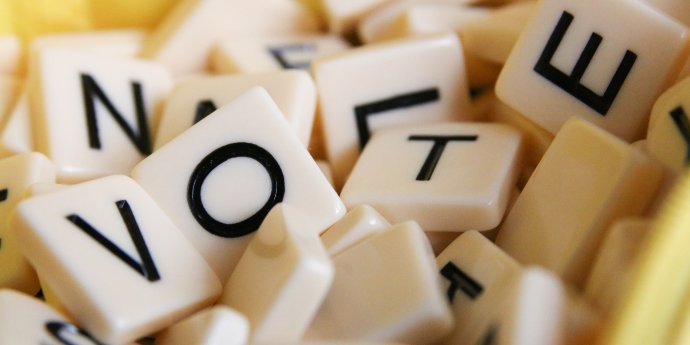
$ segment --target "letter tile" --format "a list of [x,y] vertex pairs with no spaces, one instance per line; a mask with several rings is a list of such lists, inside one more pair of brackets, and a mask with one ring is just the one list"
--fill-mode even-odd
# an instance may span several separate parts
[[20,62],[21,62],[22,49],[21,42],[18,36],[0,33],[0,75],[19,75]]
[[673,171],[679,173],[685,170],[690,164],[690,123],[688,115],[690,111],[690,78],[686,78],[665,91],[656,101],[652,110],[648,126],[646,148],[651,155],[658,159]]
[[318,91],[327,156],[331,162],[337,186],[342,186],[355,163],[360,151],[368,141],[372,131],[395,125],[464,120],[471,119],[471,112],[465,67],[460,42],[455,34],[443,34],[377,44],[349,50],[345,53],[315,61],[312,68]]
[[31,122],[30,103],[26,86],[22,90],[16,102],[7,115],[4,126],[0,131],[0,155],[7,156],[35,151],[31,126]]
[[484,123],[445,123],[421,126],[397,128],[378,132],[366,147],[341,192],[342,201],[350,208],[360,204],[369,204],[392,223],[415,219],[426,231],[445,231],[488,230],[498,226],[504,214],[520,168],[520,155],[521,137],[518,131],[508,126]]
[[558,133],[505,219],[495,243],[524,265],[540,265],[554,271],[567,282],[577,287],[583,287],[584,283],[606,230],[613,220],[623,216],[634,216],[643,213],[657,189],[662,177],[662,167],[659,163],[607,132],[584,120],[573,118]]
[[229,345],[246,345],[248,341],[249,331],[249,323],[246,317],[240,313],[228,307],[221,305],[217,305],[213,307],[199,312],[165,330],[156,337],[155,345]]
[[281,202],[286,202],[303,212],[312,216],[315,231],[322,232],[346,213],[344,205],[266,91],[258,86],[203,119],[149,156],[134,168],[132,175],[161,206],[208,262],[223,282],[227,280],[252,236],[272,207]]
[[496,85],[496,93],[500,99],[554,134],[572,116],[583,118],[629,142],[642,139],[654,100],[676,77],[687,57],[689,36],[687,28],[641,1],[614,0],[602,2],[597,0],[546,0],[538,3],[537,11],[522,33],[503,69]]
[[135,57],[141,49],[146,34],[143,30],[125,29],[107,30],[97,31],[75,32],[45,35],[37,37],[31,43],[31,50],[36,51],[49,48],[60,48],[88,52],[105,56],[120,57]]
[[330,184],[333,186],[333,177],[330,165],[327,161],[323,160],[315,160],[319,168],[322,172]]
[[347,214],[322,234],[321,239],[329,253],[332,257],[344,251],[362,241],[372,236],[385,230],[390,227],[390,223],[373,208],[368,205],[359,205],[350,210]]
[[116,175],[90,181],[24,200],[18,205],[9,223],[14,227],[23,253],[53,293],[76,320],[98,338],[108,343],[125,343],[158,331],[202,308],[210,305],[222,293],[222,286],[208,265],[154,201],[131,178]]
[[433,344],[451,331],[452,317],[442,289],[433,254],[422,229],[414,222],[405,222],[394,226],[342,252],[334,258],[336,273],[332,288],[304,338],[308,340],[319,340],[334,339],[368,341],[389,341],[423,345]]
[[346,1],[334,0],[318,0],[318,5],[325,15],[328,25],[329,31],[336,34],[346,34],[353,31],[360,20],[375,9],[392,1],[390,0],[350,0]]

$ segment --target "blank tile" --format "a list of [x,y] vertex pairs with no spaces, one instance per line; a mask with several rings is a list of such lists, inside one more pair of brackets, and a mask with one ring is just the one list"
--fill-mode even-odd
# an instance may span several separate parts
[[192,344],[197,345],[243,345],[247,344],[249,335],[249,323],[246,317],[240,313],[228,307],[221,305],[217,305],[213,307],[206,309],[195,314],[170,327],[163,332],[156,336],[155,345],[188,345]]
[[362,241],[385,230],[390,227],[390,223],[373,208],[367,205],[360,205],[353,208],[336,223],[321,234],[321,239],[330,255],[334,256],[344,251]]
[[22,53],[22,47],[21,42],[18,36],[9,34],[4,34],[0,33],[0,75],[19,75],[20,64]]
[[646,150],[654,157],[658,159],[674,172],[683,172],[690,162],[690,124],[688,114],[690,110],[690,98],[688,94],[690,90],[690,78],[686,78],[665,91],[655,102],[650,116],[646,139]]

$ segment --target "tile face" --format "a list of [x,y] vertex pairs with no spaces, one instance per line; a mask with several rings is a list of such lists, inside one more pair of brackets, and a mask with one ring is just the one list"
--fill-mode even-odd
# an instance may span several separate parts
[[77,50],[106,56],[119,57],[135,57],[141,48],[146,32],[138,30],[123,30],[116,30],[90,31],[82,32],[57,34],[47,35],[38,37],[31,42],[31,49],[35,51],[47,48],[60,48]]
[[345,207],[304,146],[290,128],[285,118],[265,90],[255,88],[200,121],[136,166],[131,174],[161,206],[213,268],[222,281],[226,281],[252,236],[272,207],[281,202],[288,203],[303,212],[310,214],[318,233],[323,231],[345,214]]
[[191,344],[200,345],[243,345],[247,344],[249,333],[249,324],[245,316],[230,308],[220,305],[201,311],[190,317],[169,328],[156,337],[155,345],[187,345]]
[[621,0],[603,2],[594,0],[576,1],[547,0],[540,3],[536,14],[523,32],[502,71],[496,86],[497,95],[505,102],[554,134],[570,116],[578,116],[599,126],[627,141],[633,141],[642,138],[652,104],[667,82],[673,79],[684,61],[689,39],[686,28],[641,2]]
[[21,42],[18,36],[12,35],[0,34],[0,75],[17,75],[19,67],[21,55]]
[[584,120],[573,119],[564,125],[557,135],[508,214],[499,232],[496,243],[521,263],[541,265],[555,272],[567,282],[582,288],[605,232],[611,221],[621,216],[634,216],[642,213],[653,196],[662,178],[662,170],[659,163],[610,134]]
[[661,161],[674,172],[682,172],[690,163],[690,116],[690,78],[686,78],[664,92],[656,101],[652,110],[647,133],[646,149],[653,156]]
[[351,0],[347,1],[333,0],[318,0],[319,7],[322,9],[327,19],[329,31],[337,34],[346,33],[353,30],[359,20],[378,7],[392,1],[390,0]]
[[342,218],[321,235],[321,239],[330,255],[334,256],[344,251],[369,237],[379,233],[390,227],[390,223],[374,209],[370,206],[366,205],[360,205],[353,208]]
[[48,49],[40,52],[35,60],[29,94],[35,106],[32,110],[32,129],[36,148],[54,161],[58,169],[58,180],[65,182],[74,182],[112,174],[125,174],[145,156],[152,151],[151,133],[156,123],[154,115],[163,98],[167,95],[172,82],[169,73],[160,65],[138,60],[107,58],[97,55],[57,49]]
[[389,129],[376,133],[366,147],[341,192],[341,198],[349,208],[362,204],[369,204],[393,224],[410,219],[416,221],[427,231],[445,231],[488,230],[497,226],[503,217],[520,165],[519,159],[521,138],[519,132],[507,126],[494,124],[466,123],[445,123]]
[[379,44],[353,49],[345,54],[317,60],[312,67],[318,90],[326,150],[329,160],[332,164],[336,185],[343,185],[361,150],[374,130],[395,125],[464,120],[470,120],[469,95],[461,45],[455,34],[445,34]]
[[95,336],[107,343],[122,343],[134,340],[165,328],[180,319],[211,304],[221,294],[221,285],[214,273],[154,201],[130,178],[123,176],[111,176],[76,185],[22,201],[10,221],[16,231],[22,251],[57,298],[78,321]]
[[253,87],[260,86],[267,90],[304,145],[308,145],[314,120],[316,104],[316,92],[314,83],[308,73],[303,71],[278,71],[264,73],[201,77],[194,78],[178,83],[168,98],[155,139],[154,149],[159,148],[189,127],[217,109],[233,100]]
[[7,115],[5,125],[0,131],[0,154],[8,156],[10,155],[35,151],[31,126],[31,121],[30,104],[27,89],[23,88],[16,102]]
[[415,222],[405,222],[394,226],[342,252],[334,258],[336,270],[335,281],[326,299],[304,339],[313,340],[335,339],[367,341],[389,341],[413,344],[432,344],[451,331],[452,316],[444,296],[431,249],[421,228]]

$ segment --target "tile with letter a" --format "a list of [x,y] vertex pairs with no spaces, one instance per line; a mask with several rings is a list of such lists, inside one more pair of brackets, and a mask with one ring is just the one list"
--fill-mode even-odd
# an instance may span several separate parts
[[233,100],[253,87],[260,86],[267,90],[282,112],[304,145],[308,145],[313,126],[316,104],[316,92],[314,83],[307,72],[291,70],[252,74],[241,74],[192,78],[178,83],[172,91],[166,102],[160,125],[156,134],[154,142],[154,150],[159,148],[189,127],[217,109]]
[[229,306],[245,315],[251,325],[251,341],[257,343],[281,343],[300,340],[327,294],[332,283],[334,274],[333,264],[320,239],[309,214],[303,214],[285,202],[276,206],[271,210],[250,242],[246,250],[224,288],[224,293],[219,303]]
[[497,244],[521,263],[539,265],[554,271],[567,282],[577,287],[583,287],[584,283],[607,228],[615,218],[642,214],[659,186],[662,176],[661,164],[607,132],[584,120],[573,118],[560,130],[506,217],[496,240]]
[[272,207],[283,201],[311,216],[315,231],[322,232],[345,214],[345,206],[298,138],[277,106],[264,88],[256,87],[211,114],[156,151],[133,169],[132,175],[160,205],[208,262],[223,282],[227,280],[252,236]]
[[377,132],[368,143],[341,192],[342,201],[350,208],[360,204],[367,204],[373,207],[392,223],[415,219],[426,231],[446,231],[487,230],[497,227],[503,217],[520,169],[521,136],[518,131],[505,125],[482,123],[443,123],[387,129]]
[[374,209],[368,205],[360,205],[353,208],[342,218],[321,235],[321,239],[330,255],[334,256],[371,236],[381,232],[390,227],[390,223]]
[[244,315],[228,307],[221,305],[216,306],[203,310],[172,326],[156,336],[155,345],[188,345],[192,344],[197,345],[246,345],[248,340],[249,332],[249,323]]
[[213,303],[223,290],[220,282],[208,265],[167,216],[139,185],[126,176],[115,175],[75,185],[46,194],[33,197],[20,202],[9,222],[16,232],[22,251],[45,283],[74,318],[95,336],[107,343],[124,343],[159,331]]
[[422,230],[416,222],[404,222],[396,225],[359,243],[334,257],[336,273],[332,288],[304,338],[311,341],[333,339],[369,341],[390,341],[422,345],[433,344],[452,330],[452,316],[446,301],[434,260],[434,255]]
[[0,34],[0,75],[17,75],[19,69],[21,54],[21,42],[18,36],[12,35]]
[[6,221],[16,206],[22,199],[27,188],[34,183],[49,183],[55,181],[55,167],[46,157],[38,153],[28,153],[5,158],[0,161],[0,217],[3,221],[0,225],[0,288],[10,288],[34,295],[40,288],[36,274],[21,252],[16,234],[16,229],[8,225]]
[[468,87],[461,45],[455,34],[442,34],[376,44],[350,50],[346,53],[317,60],[313,63],[312,70],[316,81],[320,104],[322,125],[327,155],[332,166],[337,186],[342,186],[372,132],[380,128],[406,124],[467,120],[471,118]]
[[646,148],[649,153],[662,162],[673,171],[679,173],[685,170],[690,164],[690,78],[685,78],[664,92],[656,101],[652,109],[647,132]]
[[546,0],[538,3],[538,8],[512,50],[496,85],[496,93],[500,99],[554,134],[571,115],[583,118],[630,142],[643,138],[652,104],[670,81],[674,80],[686,58],[689,36],[686,27],[640,1],[615,0],[609,1],[587,0]]
[[31,122],[36,148],[54,161],[58,169],[58,180],[62,182],[76,182],[113,174],[126,174],[138,162],[152,151],[152,132],[156,122],[154,116],[163,99],[167,95],[172,83],[171,77],[165,68],[158,64],[139,60],[122,58],[107,58],[101,55],[58,49],[45,49],[38,53],[32,66],[29,95],[33,104]]

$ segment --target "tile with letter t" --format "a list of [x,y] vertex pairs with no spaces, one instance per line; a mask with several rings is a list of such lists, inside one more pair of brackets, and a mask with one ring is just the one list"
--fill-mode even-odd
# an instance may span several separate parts
[[392,223],[415,219],[426,231],[445,231],[488,230],[496,227],[503,217],[520,168],[521,136],[517,130],[504,125],[481,123],[442,123],[386,129],[377,132],[368,143],[341,192],[341,198],[349,208],[362,204],[370,205]]
[[690,37],[686,27],[641,1],[614,0],[610,1],[586,0],[545,0],[538,3],[538,8],[512,50],[496,85],[496,93],[500,99],[554,134],[572,116],[583,118],[629,142],[640,139],[644,136],[650,109],[658,96],[676,76],[685,61]]
[[167,329],[156,336],[155,345],[219,345],[223,344],[228,345],[246,345],[248,340],[249,332],[249,324],[245,316],[230,308],[222,305],[216,305],[216,306],[203,310],[176,324]]
[[323,133],[327,155],[332,166],[337,186],[342,186],[362,149],[369,139],[371,132],[381,128],[407,124],[467,120],[471,118],[468,86],[461,44],[456,35],[448,33],[375,44],[349,50],[345,53],[316,60],[312,67],[318,91]]
[[668,89],[656,100],[650,116],[646,140],[646,150],[653,156],[658,159],[674,172],[680,173],[686,169],[690,164],[690,78],[685,78]]
[[133,169],[132,176],[154,198],[208,262],[223,282],[227,280],[252,236],[273,206],[283,201],[311,216],[315,231],[322,232],[345,214],[345,206],[265,89],[256,87],[209,115],[157,150]]
[[107,175],[128,173],[135,164],[152,151],[152,133],[156,123],[155,113],[172,85],[171,75],[161,65],[140,60],[121,58],[109,58],[99,55],[55,48],[38,51],[31,68],[29,96],[33,104],[31,118],[32,128],[36,149],[50,158],[58,167],[58,180],[62,182],[77,182]]
[[367,238],[383,231],[390,227],[390,223],[373,208],[368,205],[358,205],[350,210],[345,216],[321,234],[321,239],[330,255],[334,256]]
[[320,239],[309,214],[303,214],[285,202],[275,206],[269,213],[254,236],[225,286],[220,303],[231,307],[246,316],[251,326],[251,340],[256,343],[275,342],[287,342],[300,340],[327,294],[332,283],[334,274],[333,264]]
[[615,136],[584,120],[573,118],[557,133],[554,140],[518,197],[499,230],[496,243],[522,264],[539,265],[551,270],[573,286],[583,287],[606,230],[612,221],[622,216],[634,216],[642,214],[653,197],[662,179],[662,166],[656,161]]
[[144,190],[128,177],[119,174],[67,187],[47,194],[32,197],[20,202],[9,222],[16,232],[23,253],[55,296],[76,320],[95,336],[107,343],[125,343],[164,329],[177,321],[213,303],[223,290],[220,282],[208,265],[172,222]]

